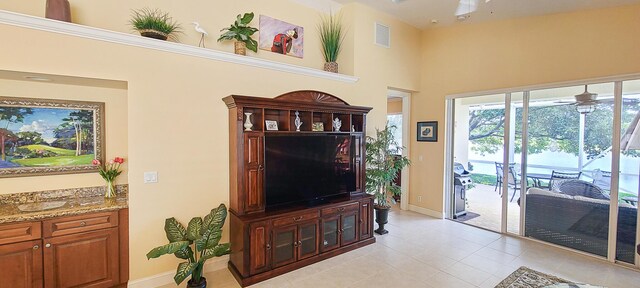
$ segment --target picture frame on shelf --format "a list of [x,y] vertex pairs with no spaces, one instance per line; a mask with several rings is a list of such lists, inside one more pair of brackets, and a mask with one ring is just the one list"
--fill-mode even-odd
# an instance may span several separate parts
[[66,100],[21,98],[0,96],[0,127],[0,177],[15,177],[98,172],[98,167],[92,164],[93,159],[104,160],[105,155],[104,124],[104,103]]
[[324,130],[324,123],[322,122],[314,122],[312,125],[312,131],[315,132],[323,132]]
[[278,131],[278,122],[273,120],[265,120],[265,126],[267,131]]
[[417,123],[417,141],[422,142],[438,142],[438,121],[424,121]]

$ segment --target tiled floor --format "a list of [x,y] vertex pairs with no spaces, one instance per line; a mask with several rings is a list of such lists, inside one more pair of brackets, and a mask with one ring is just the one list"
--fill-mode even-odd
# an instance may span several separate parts
[[[500,231],[501,227],[502,201],[501,197],[495,190],[494,186],[479,184],[475,184],[475,186],[467,191],[466,195],[468,204],[466,210],[480,215],[481,216],[465,221],[465,222],[472,225],[495,231]],[[520,207],[517,202],[519,198],[519,191],[517,191],[513,201],[508,201],[508,211],[507,228],[509,232],[517,234],[519,230],[520,212]],[[511,200],[514,191],[509,188],[508,196],[508,200]]]
[[[588,257],[534,242],[501,235],[451,221],[431,218],[413,212],[403,211],[393,211],[390,216],[389,235],[376,236],[377,243],[303,268],[260,283],[250,287],[354,287],[431,287],[435,288],[446,287],[464,288],[469,287],[493,287],[520,266],[525,266],[577,282],[586,283],[614,288],[640,287],[640,272],[624,268]],[[239,287],[227,269],[206,274],[210,287]]]

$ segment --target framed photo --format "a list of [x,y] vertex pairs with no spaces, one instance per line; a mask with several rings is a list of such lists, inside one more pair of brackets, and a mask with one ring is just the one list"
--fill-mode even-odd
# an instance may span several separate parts
[[438,139],[437,134],[438,126],[438,122],[436,121],[427,121],[425,122],[418,122],[417,125],[417,141],[430,142],[437,142]]
[[301,58],[303,58],[304,52],[303,46],[304,42],[304,28],[297,25],[292,24],[276,19],[264,15],[260,15],[259,22],[259,49],[269,51],[280,54]]
[[104,160],[104,103],[61,100],[35,99],[6,97],[0,97],[0,177],[10,177],[95,172],[99,169],[91,163],[95,159]]
[[267,131],[278,131],[278,122],[273,120],[265,120],[266,128]]
[[324,131],[323,122],[316,122],[312,124],[312,131],[319,132],[320,132]]

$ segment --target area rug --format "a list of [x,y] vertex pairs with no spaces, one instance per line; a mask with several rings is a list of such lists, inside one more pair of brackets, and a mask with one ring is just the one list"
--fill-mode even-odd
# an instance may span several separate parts
[[533,270],[529,268],[523,266],[521,267],[511,274],[496,286],[494,288],[533,288],[544,287],[563,283],[569,285],[563,285],[563,287],[581,287],[576,285],[571,286],[572,282],[557,277]]
[[467,212],[465,215],[459,216],[454,220],[464,222],[475,218],[480,216],[480,214],[475,213],[471,212]]

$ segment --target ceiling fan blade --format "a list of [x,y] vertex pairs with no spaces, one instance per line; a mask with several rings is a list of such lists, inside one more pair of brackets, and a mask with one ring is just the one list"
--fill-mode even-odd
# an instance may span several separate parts
[[455,14],[455,16],[461,16],[469,14],[477,10],[478,6],[478,1],[480,0],[460,0],[457,8]]

